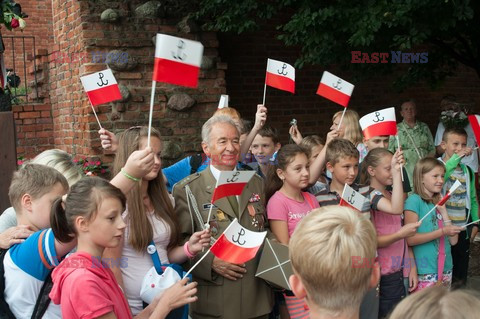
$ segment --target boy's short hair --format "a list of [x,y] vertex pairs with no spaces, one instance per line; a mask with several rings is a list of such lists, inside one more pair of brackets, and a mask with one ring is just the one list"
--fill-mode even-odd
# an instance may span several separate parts
[[319,136],[317,135],[310,135],[305,137],[304,137],[300,143],[300,145],[306,148],[311,150],[313,147],[320,146],[324,146],[325,144],[324,140]]
[[346,139],[338,138],[330,142],[327,146],[325,158],[326,162],[334,165],[339,162],[341,158],[353,157],[359,159],[359,152],[353,143]]
[[[300,278],[307,292],[308,299],[317,306],[330,312],[341,312],[359,307],[362,300],[370,285],[377,244],[376,232],[370,220],[362,216],[350,208],[339,206],[327,206],[312,211],[298,224],[289,242],[289,252],[292,266],[295,272]],[[357,259],[368,262],[360,265]]]
[[447,142],[448,137],[451,133],[452,134],[463,136],[466,138],[468,138],[468,134],[466,133],[465,129],[457,127],[450,127],[452,128],[447,128],[444,132],[443,136],[442,137],[442,141]]
[[68,183],[65,177],[55,169],[41,164],[26,164],[13,174],[13,175],[8,194],[10,202],[17,214],[22,212],[21,205],[21,199],[25,194],[29,194],[33,199],[37,199],[49,192],[55,184],[60,183],[65,190],[69,189]]
[[264,126],[258,131],[257,135],[259,135],[263,137],[267,137],[271,138],[274,144],[280,143],[279,142],[279,138],[278,133],[276,129],[270,126]]

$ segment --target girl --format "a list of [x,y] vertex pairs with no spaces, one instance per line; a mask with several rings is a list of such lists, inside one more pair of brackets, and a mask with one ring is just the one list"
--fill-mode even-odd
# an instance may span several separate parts
[[[311,165],[319,155],[324,148],[325,144],[323,140],[317,135],[310,135],[302,139],[299,145],[305,148],[310,151],[309,161],[309,165]],[[329,183],[329,180],[324,171],[323,171],[320,176],[314,184],[307,189],[308,193],[314,194],[318,193],[322,188],[323,190],[325,184]]]
[[[417,256],[416,261],[418,276],[418,285],[416,291],[418,291],[438,283],[450,288],[452,276],[452,258],[450,249],[450,245],[455,245],[458,239],[458,234],[463,228],[451,225],[448,215],[444,206],[438,206],[436,210],[428,215],[423,221],[418,229],[417,233],[407,239],[408,245],[413,247],[414,256]],[[442,163],[436,159],[427,157],[422,159],[416,163],[413,174],[414,192],[405,202],[405,224],[416,223],[428,213],[441,198],[440,194],[444,182],[443,177],[445,169]]]
[[[62,261],[52,274],[53,285],[50,297],[55,304],[61,304],[62,318],[132,318],[131,313],[126,300],[112,272],[109,268],[112,264],[120,264],[128,268],[128,259],[110,260],[106,264],[101,258],[104,248],[118,246],[122,239],[123,232],[126,226],[121,215],[125,207],[125,197],[122,191],[101,178],[91,177],[82,179],[73,186],[69,194],[57,199],[52,205],[51,223],[54,234],[59,241],[67,243],[76,238],[78,243],[77,251]],[[164,318],[170,310],[196,300],[196,283],[187,284],[187,278],[177,283],[168,290],[144,310],[139,317],[144,318]]]
[[[369,185],[384,196],[379,202],[376,209],[372,209],[372,220],[377,231],[377,237],[378,247],[377,252],[381,270],[379,305],[379,318],[384,318],[405,295],[406,293],[403,279],[404,275],[409,279],[410,291],[415,290],[417,283],[417,276],[416,267],[404,261],[404,256],[409,257],[408,261],[413,260],[413,251],[406,246],[405,238],[414,235],[421,223],[414,223],[402,226],[403,215],[389,213],[389,206],[385,207],[382,201],[386,199],[392,202],[396,200],[403,214],[403,191],[400,174],[401,170],[401,162],[398,157],[399,151],[394,155],[386,149],[378,148],[370,151],[363,161],[360,182]],[[394,194],[385,189],[395,183],[393,188]]]
[[[112,269],[116,279],[125,292],[130,307],[134,315],[139,314],[143,308],[143,302],[140,295],[142,280],[149,269],[153,267],[153,255],[147,254],[147,248],[153,240],[154,245],[162,264],[175,263],[181,264],[207,246],[210,241],[210,234],[206,231],[194,233],[182,248],[179,244],[179,235],[178,226],[172,203],[168,195],[163,177],[160,173],[161,169],[160,153],[162,148],[160,134],[157,130],[152,128],[150,145],[153,151],[155,163],[151,171],[138,181],[131,191],[127,193],[127,208],[123,214],[127,225],[123,239],[118,246],[108,247],[104,253],[104,257],[116,260],[123,258],[128,261],[128,267],[122,267],[114,266]],[[126,160],[132,152],[146,148],[148,127],[133,127],[119,134],[119,144],[113,167],[113,174],[121,172]]]
[[338,137],[346,139],[350,141],[356,146],[360,153],[359,162],[362,162],[368,151],[362,142],[363,140],[363,136],[361,128],[359,122],[359,116],[357,112],[352,110],[347,109],[344,116],[342,121],[341,126],[339,126],[341,118],[343,111],[336,112],[332,119],[332,125],[330,129],[338,131]]
[[[278,152],[276,158],[276,164],[271,167],[267,175],[266,190],[266,196],[268,201],[267,208],[267,214],[272,232],[280,243],[287,245],[291,236],[294,231],[296,226],[301,220],[305,216],[312,210],[319,207],[317,200],[312,194],[301,191],[309,185],[309,154],[307,150],[302,147],[295,144],[289,144],[282,147]],[[281,318],[289,318],[287,310],[281,294],[277,294],[277,300],[279,307]],[[300,302],[290,291],[286,291],[284,297],[290,302]]]

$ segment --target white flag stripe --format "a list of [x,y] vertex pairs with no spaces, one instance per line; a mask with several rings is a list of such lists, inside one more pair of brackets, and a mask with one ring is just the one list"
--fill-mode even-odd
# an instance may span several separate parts
[[[199,67],[201,66],[202,57],[203,53],[203,45],[199,42],[176,37],[163,34],[157,34],[156,38],[156,42],[155,57],[157,58],[170,60],[175,62],[187,64]],[[177,59],[173,57],[180,57]]]
[[362,129],[363,130],[371,125],[377,124],[381,121],[382,122],[386,122],[391,121],[396,122],[395,109],[396,108],[392,107],[373,112],[368,114],[362,117],[359,122]]
[[344,191],[342,196],[343,200],[357,209],[357,210],[362,211],[363,206],[366,200],[366,198],[357,191],[356,191],[351,187],[347,184],[345,184],[345,186]]
[[218,109],[221,109],[229,106],[229,95],[221,95],[218,106]]
[[267,72],[277,75],[287,77],[295,81],[295,68],[289,64],[281,61],[271,59],[267,59]]
[[237,183],[248,183],[255,173],[255,171],[221,171],[217,186],[224,185],[222,184]]
[[334,86],[338,86],[342,88],[339,91],[349,96],[351,96],[354,88],[354,85],[338,77],[327,71],[324,71],[323,75],[321,79],[321,83],[325,84],[327,86],[334,88]]
[[238,246],[239,245],[238,240],[242,244],[241,247],[244,248],[255,248],[261,246],[265,238],[267,233],[266,231],[262,232],[257,232],[251,231],[245,228],[239,224],[237,219],[234,219],[225,231],[224,234],[225,238],[230,242]]
[[86,92],[103,88],[113,85],[117,84],[116,80],[110,68],[105,70],[101,71],[88,75],[80,77],[83,86]]
[[457,179],[453,185],[451,187],[448,192],[449,194],[453,194],[458,187],[461,186],[461,182]]

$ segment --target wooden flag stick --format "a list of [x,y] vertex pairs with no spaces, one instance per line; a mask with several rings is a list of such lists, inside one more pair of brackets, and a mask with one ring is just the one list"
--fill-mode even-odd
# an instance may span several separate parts
[[[403,171],[403,165],[400,166],[401,178],[402,182],[404,182]],[[395,135],[397,143],[398,149],[402,149],[401,148],[398,135]]]
[[156,81],[152,81],[152,89],[150,103],[149,119],[148,130],[147,143],[147,147],[150,147],[150,140],[152,124],[153,111],[154,101],[155,95]]
[[265,82],[264,87],[263,97],[263,101],[262,105],[265,106],[266,96],[266,88],[267,86]]
[[342,122],[347,108],[345,107],[341,116],[341,118],[339,122],[337,130],[339,131],[341,127]]
[[90,103],[91,107],[93,111],[93,113],[95,117],[100,128],[100,129],[104,129],[103,128],[96,113],[94,106]]

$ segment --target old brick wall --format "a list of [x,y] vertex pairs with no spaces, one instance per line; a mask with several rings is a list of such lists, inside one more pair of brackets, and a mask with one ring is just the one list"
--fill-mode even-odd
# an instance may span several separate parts
[[[271,27],[265,26],[258,32],[244,35],[220,34],[220,56],[228,65],[228,71],[226,75],[227,87],[227,92],[230,96],[231,106],[238,108],[242,115],[248,119],[253,120],[257,104],[262,103],[267,58],[277,59],[291,64],[295,62],[298,52],[293,48],[287,48],[279,41],[274,39],[276,34]],[[439,104],[442,97],[447,94],[455,94],[459,100],[473,104],[472,112],[480,113],[480,80],[475,72],[462,66],[454,76],[447,78],[443,86],[436,90],[432,90],[427,84],[421,83],[400,93],[392,87],[392,77],[374,78],[361,83],[355,83],[355,88],[348,108],[358,111],[360,116],[378,109],[391,106],[398,106],[402,100],[412,98],[417,101],[418,113],[417,119],[428,124],[434,135],[437,126],[440,113]],[[296,95],[271,88],[267,88],[266,106],[268,107],[268,123],[279,129],[283,142],[288,142],[288,124],[292,118],[296,118],[300,129],[305,134],[319,134],[324,137],[332,124],[331,119],[333,114],[338,111],[343,111],[343,107],[327,100],[315,94],[324,70],[328,70],[348,81],[350,76],[330,66],[306,66],[296,70]],[[402,119],[397,113],[397,119]],[[375,64],[370,65],[374,68]]]

